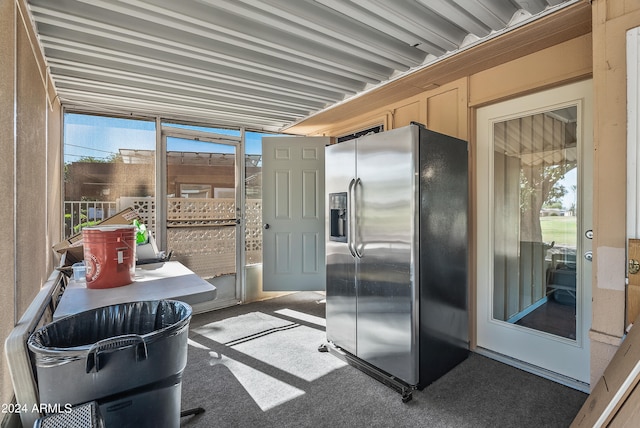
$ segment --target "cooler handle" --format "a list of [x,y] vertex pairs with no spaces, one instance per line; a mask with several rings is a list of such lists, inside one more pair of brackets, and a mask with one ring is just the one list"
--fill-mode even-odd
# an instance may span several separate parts
[[136,361],[146,360],[148,354],[146,344],[142,336],[134,334],[128,334],[109,338],[99,341],[92,345],[88,352],[86,366],[86,373],[90,373],[94,368],[96,373],[101,369],[100,356],[101,353],[108,353],[117,351],[134,346],[135,344],[135,349]]

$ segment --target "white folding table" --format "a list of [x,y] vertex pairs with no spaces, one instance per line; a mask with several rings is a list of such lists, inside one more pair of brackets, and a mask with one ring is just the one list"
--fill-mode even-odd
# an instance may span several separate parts
[[208,301],[215,299],[217,292],[216,287],[200,277],[176,260],[162,263],[136,266],[135,281],[128,285],[118,287],[101,289],[91,289],[86,287],[86,282],[70,279],[53,315],[54,320],[81,312],[115,304],[139,301],[162,300],[167,299],[178,300],[191,305]]

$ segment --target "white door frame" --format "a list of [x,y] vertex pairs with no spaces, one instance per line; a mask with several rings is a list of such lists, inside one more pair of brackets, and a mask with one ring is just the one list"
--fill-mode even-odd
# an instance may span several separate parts
[[[478,109],[477,118],[477,273],[477,352],[583,391],[589,392],[590,372],[590,342],[588,334],[591,321],[591,263],[582,258],[582,254],[591,247],[590,240],[580,239],[580,235],[591,226],[592,191],[587,180],[592,180],[592,170],[584,171],[592,167],[592,163],[584,160],[593,156],[592,107],[592,81],[588,80],[521,97]],[[580,207],[589,207],[579,215],[577,226],[578,231],[577,255],[578,259],[578,295],[581,303],[577,305],[576,324],[576,341],[492,319],[493,289],[494,220],[493,209],[493,124],[513,118],[573,105],[578,106],[578,154],[580,161],[578,171],[578,182]]]
[[[166,222],[167,218],[167,138],[170,137],[235,146],[235,181],[236,217],[240,221],[236,229],[236,269],[235,294],[237,302],[244,301],[246,292],[245,277],[245,227],[244,223],[245,215],[245,193],[244,189],[245,175],[245,129],[240,129],[240,136],[227,135],[178,127],[162,126],[161,120],[157,119],[156,126],[158,130],[156,140],[156,232],[159,248],[166,248],[167,240]],[[229,303],[213,301],[198,304],[197,312],[203,312],[231,305]]]

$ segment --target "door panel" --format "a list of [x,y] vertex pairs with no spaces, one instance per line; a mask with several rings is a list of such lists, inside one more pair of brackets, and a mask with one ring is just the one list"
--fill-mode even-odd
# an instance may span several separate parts
[[586,389],[590,380],[588,331],[591,317],[591,264],[580,255],[591,249],[591,243],[583,233],[591,227],[592,129],[591,123],[591,81],[566,86],[478,109],[478,178],[477,182],[478,220],[477,230],[478,302],[477,343],[480,350],[507,357],[537,371],[543,370],[578,381],[577,387]]
[[276,240],[275,265],[275,272],[279,274],[287,274],[291,273],[291,234],[279,232],[275,234]]
[[318,259],[319,259],[318,249],[325,244],[320,241],[318,233],[311,232],[302,234],[303,244],[303,253],[302,257],[303,263],[302,268],[302,272],[308,274],[319,274],[319,265]]
[[264,137],[263,145],[263,291],[325,290],[324,201],[324,148],[329,142],[329,138],[285,137]]
[[290,180],[290,171],[275,171],[275,218],[279,220],[291,220],[291,215],[290,211],[291,203]]
[[302,211],[302,219],[318,220],[320,217],[318,210],[318,189],[319,185],[318,180],[318,171],[302,171],[303,189],[302,196],[303,200]]

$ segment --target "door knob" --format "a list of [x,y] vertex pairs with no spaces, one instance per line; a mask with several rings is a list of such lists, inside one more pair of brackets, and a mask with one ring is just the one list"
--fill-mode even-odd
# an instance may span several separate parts
[[267,223],[265,223],[263,227],[264,227],[265,230],[270,228],[270,225]]
[[586,251],[584,254],[584,258],[588,261],[592,261],[593,257],[593,255],[592,251]]

